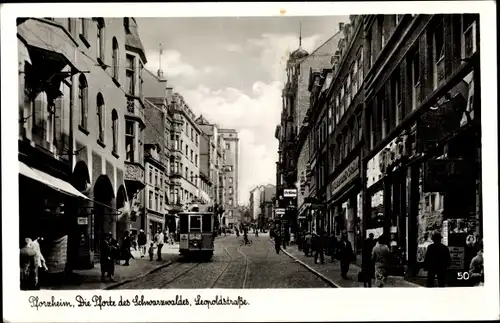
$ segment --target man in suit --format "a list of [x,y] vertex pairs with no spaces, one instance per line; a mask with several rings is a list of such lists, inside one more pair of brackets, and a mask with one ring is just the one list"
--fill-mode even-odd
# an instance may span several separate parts
[[341,269],[341,277],[344,279],[348,279],[347,274],[349,270],[350,263],[353,259],[354,253],[353,254],[353,249],[351,243],[348,241],[347,236],[347,232],[343,231],[341,236],[341,240],[339,244],[339,257]]

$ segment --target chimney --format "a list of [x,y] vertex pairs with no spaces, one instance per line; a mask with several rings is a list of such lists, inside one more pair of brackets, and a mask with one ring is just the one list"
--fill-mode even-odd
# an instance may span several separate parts
[[163,79],[163,70],[162,69],[158,69],[157,74],[158,78]]
[[342,22],[340,22],[339,25],[339,30],[342,31],[344,30],[344,25],[346,25]]

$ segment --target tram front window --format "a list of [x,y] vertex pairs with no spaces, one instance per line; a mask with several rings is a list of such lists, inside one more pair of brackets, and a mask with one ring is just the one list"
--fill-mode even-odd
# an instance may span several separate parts
[[204,215],[203,216],[202,227],[202,231],[205,232],[211,232],[212,230],[211,222],[211,218],[212,216],[208,214]]
[[191,216],[190,231],[193,232],[193,231],[197,232],[201,232],[201,216]]
[[188,231],[188,217],[186,216],[181,216],[179,219],[179,227],[180,233],[187,233]]

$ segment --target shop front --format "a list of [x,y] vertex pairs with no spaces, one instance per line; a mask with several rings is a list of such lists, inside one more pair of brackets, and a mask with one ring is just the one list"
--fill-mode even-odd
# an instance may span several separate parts
[[427,111],[423,112],[415,122],[404,129],[395,138],[368,161],[366,169],[366,209],[365,214],[366,228],[365,237],[372,232],[376,238],[382,234],[389,238],[396,270],[393,275],[405,274],[411,277],[426,277],[423,264],[428,246],[432,243],[431,238],[434,231],[440,232],[443,237],[443,244],[448,245],[452,258],[450,277],[455,276],[454,271],[467,270],[471,259],[477,251],[482,231],[481,198],[481,175],[480,131],[478,98],[474,97],[474,88],[477,92],[477,80],[472,65],[467,76],[446,84],[443,97],[429,98],[434,103]]
[[161,213],[152,211],[147,209],[146,213],[147,217],[146,216],[148,227],[148,229],[146,233],[148,238],[151,240],[149,241],[154,241],[154,237],[157,232],[165,230],[165,221],[164,217]]
[[346,231],[348,240],[350,241],[355,251],[360,251],[362,239],[361,238],[361,218],[358,214],[358,200],[360,196],[361,187],[359,173],[359,156],[357,156],[327,185],[327,224],[328,222],[327,230],[335,235],[340,240],[342,232]]

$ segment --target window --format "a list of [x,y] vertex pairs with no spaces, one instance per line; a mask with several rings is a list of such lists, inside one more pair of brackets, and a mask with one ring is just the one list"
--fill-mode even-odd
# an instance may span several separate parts
[[351,76],[350,71],[347,76],[346,85],[346,103],[345,110],[347,110],[349,108],[352,97],[351,84]]
[[105,54],[105,26],[104,19],[102,18],[98,18],[97,21],[97,45],[96,49],[97,57],[101,64],[105,64],[105,58],[104,60]]
[[193,153],[194,155],[192,148],[190,151],[190,161],[193,162]]
[[229,187],[229,194],[233,194],[233,188],[231,187]]
[[199,155],[195,154],[195,165],[198,166],[198,156]]
[[123,20],[124,29],[126,33],[126,34],[130,34],[129,22],[129,18],[127,17],[126,16]]
[[232,184],[233,182],[233,177],[229,177],[229,183]]
[[80,126],[84,129],[88,128],[87,127],[87,123],[88,105],[88,87],[86,79],[84,75],[85,74],[80,74],[79,79],[78,97],[78,101],[80,106]]
[[186,143],[185,148],[185,154],[187,158],[188,156],[188,149],[189,151],[188,146]]
[[345,127],[343,131],[344,144],[343,145],[344,151],[344,155],[343,153],[344,158],[348,155],[349,151],[349,139],[350,139],[349,135],[349,131],[347,127]]
[[119,49],[118,42],[116,38],[117,37],[113,37],[112,46],[112,66],[113,78],[117,81],[119,81]]
[[357,94],[358,88],[358,60],[356,57],[352,70],[352,93],[353,99],[356,94]]
[[125,140],[126,150],[126,161],[130,162],[134,162],[135,160],[134,156],[135,154],[135,122],[133,121],[126,121],[126,136]]
[[338,158],[336,158],[338,165],[343,160],[344,154],[344,150],[343,145],[344,147],[344,142],[342,136],[342,134],[340,134],[337,140],[338,156]]
[[102,143],[106,142],[104,137],[105,135],[105,111],[104,113],[105,108],[104,101],[103,97],[101,93],[98,93],[97,98],[97,108],[98,128],[98,140]]
[[85,18],[80,18],[80,33],[81,37],[85,38],[85,40],[88,36],[88,30],[87,19]]
[[197,146],[199,143],[199,136],[197,133],[195,137],[196,139],[195,141]]
[[155,193],[155,203],[156,209],[158,212],[159,208],[159,197],[158,193]]
[[419,63],[420,59],[418,50],[415,50],[410,58],[410,69],[411,74],[410,74],[412,97],[412,109],[415,110],[420,102],[420,67]]
[[155,180],[154,185],[157,186],[158,184],[158,172],[159,171],[155,170]]
[[142,62],[140,60],[139,63],[139,83],[138,81],[139,89],[139,96],[142,96],[143,92],[143,74],[144,66]]
[[384,47],[386,43],[387,37],[386,33],[386,29],[384,25],[384,15],[379,15],[378,18],[378,24],[380,33],[381,49],[381,51]]
[[358,141],[360,141],[364,138],[362,138],[363,130],[362,116],[362,113],[363,112],[359,111],[356,116],[358,128]]
[[190,231],[193,232],[197,232],[201,231],[201,216],[197,215],[191,215],[190,218]]
[[185,173],[184,174],[186,179],[188,179],[188,167],[185,167]]
[[194,182],[194,174],[192,170],[190,173],[190,180],[193,184]]
[[229,200],[229,205],[232,206],[233,206],[233,200],[231,197]]
[[391,91],[393,96],[393,101],[391,104],[391,110],[392,108],[391,114],[392,128],[396,127],[401,121],[402,111],[402,92],[401,94],[400,69],[398,68],[393,72],[392,81],[392,87]]
[[328,134],[331,134],[333,129],[332,126],[332,122],[331,122],[333,115],[333,105],[330,103],[328,106],[328,121],[329,119],[328,128]]
[[351,145],[350,150],[353,150],[355,147],[357,143],[358,129],[357,131],[358,126],[357,122],[356,117],[353,117],[350,123],[350,133],[351,137],[350,142]]
[[194,130],[195,129],[191,128],[191,135],[190,138],[192,142],[194,139]]
[[335,101],[335,125],[336,123],[337,125],[340,120],[340,94],[336,96]]
[[133,96],[135,96],[135,57],[131,55],[127,55],[126,58],[126,63],[127,61],[126,68],[127,88],[129,94]]
[[161,212],[163,208],[163,196],[160,196],[160,208],[157,210]]
[[149,172],[148,170],[149,178],[149,184],[153,185],[151,184],[153,184],[152,178],[153,170],[152,166],[149,166]]
[[442,15],[438,15],[438,21],[436,25],[433,29],[433,36],[432,57],[433,63],[432,67],[433,77],[433,88],[435,89],[444,81],[445,77],[445,55],[444,32],[443,19]]
[[149,208],[152,209],[153,207],[153,192],[151,191],[149,191]]
[[116,110],[114,108],[112,111],[112,124],[113,144],[113,152],[116,154],[118,154],[118,115]]
[[227,142],[225,146],[227,151],[228,150],[230,149],[230,144],[228,143]]

